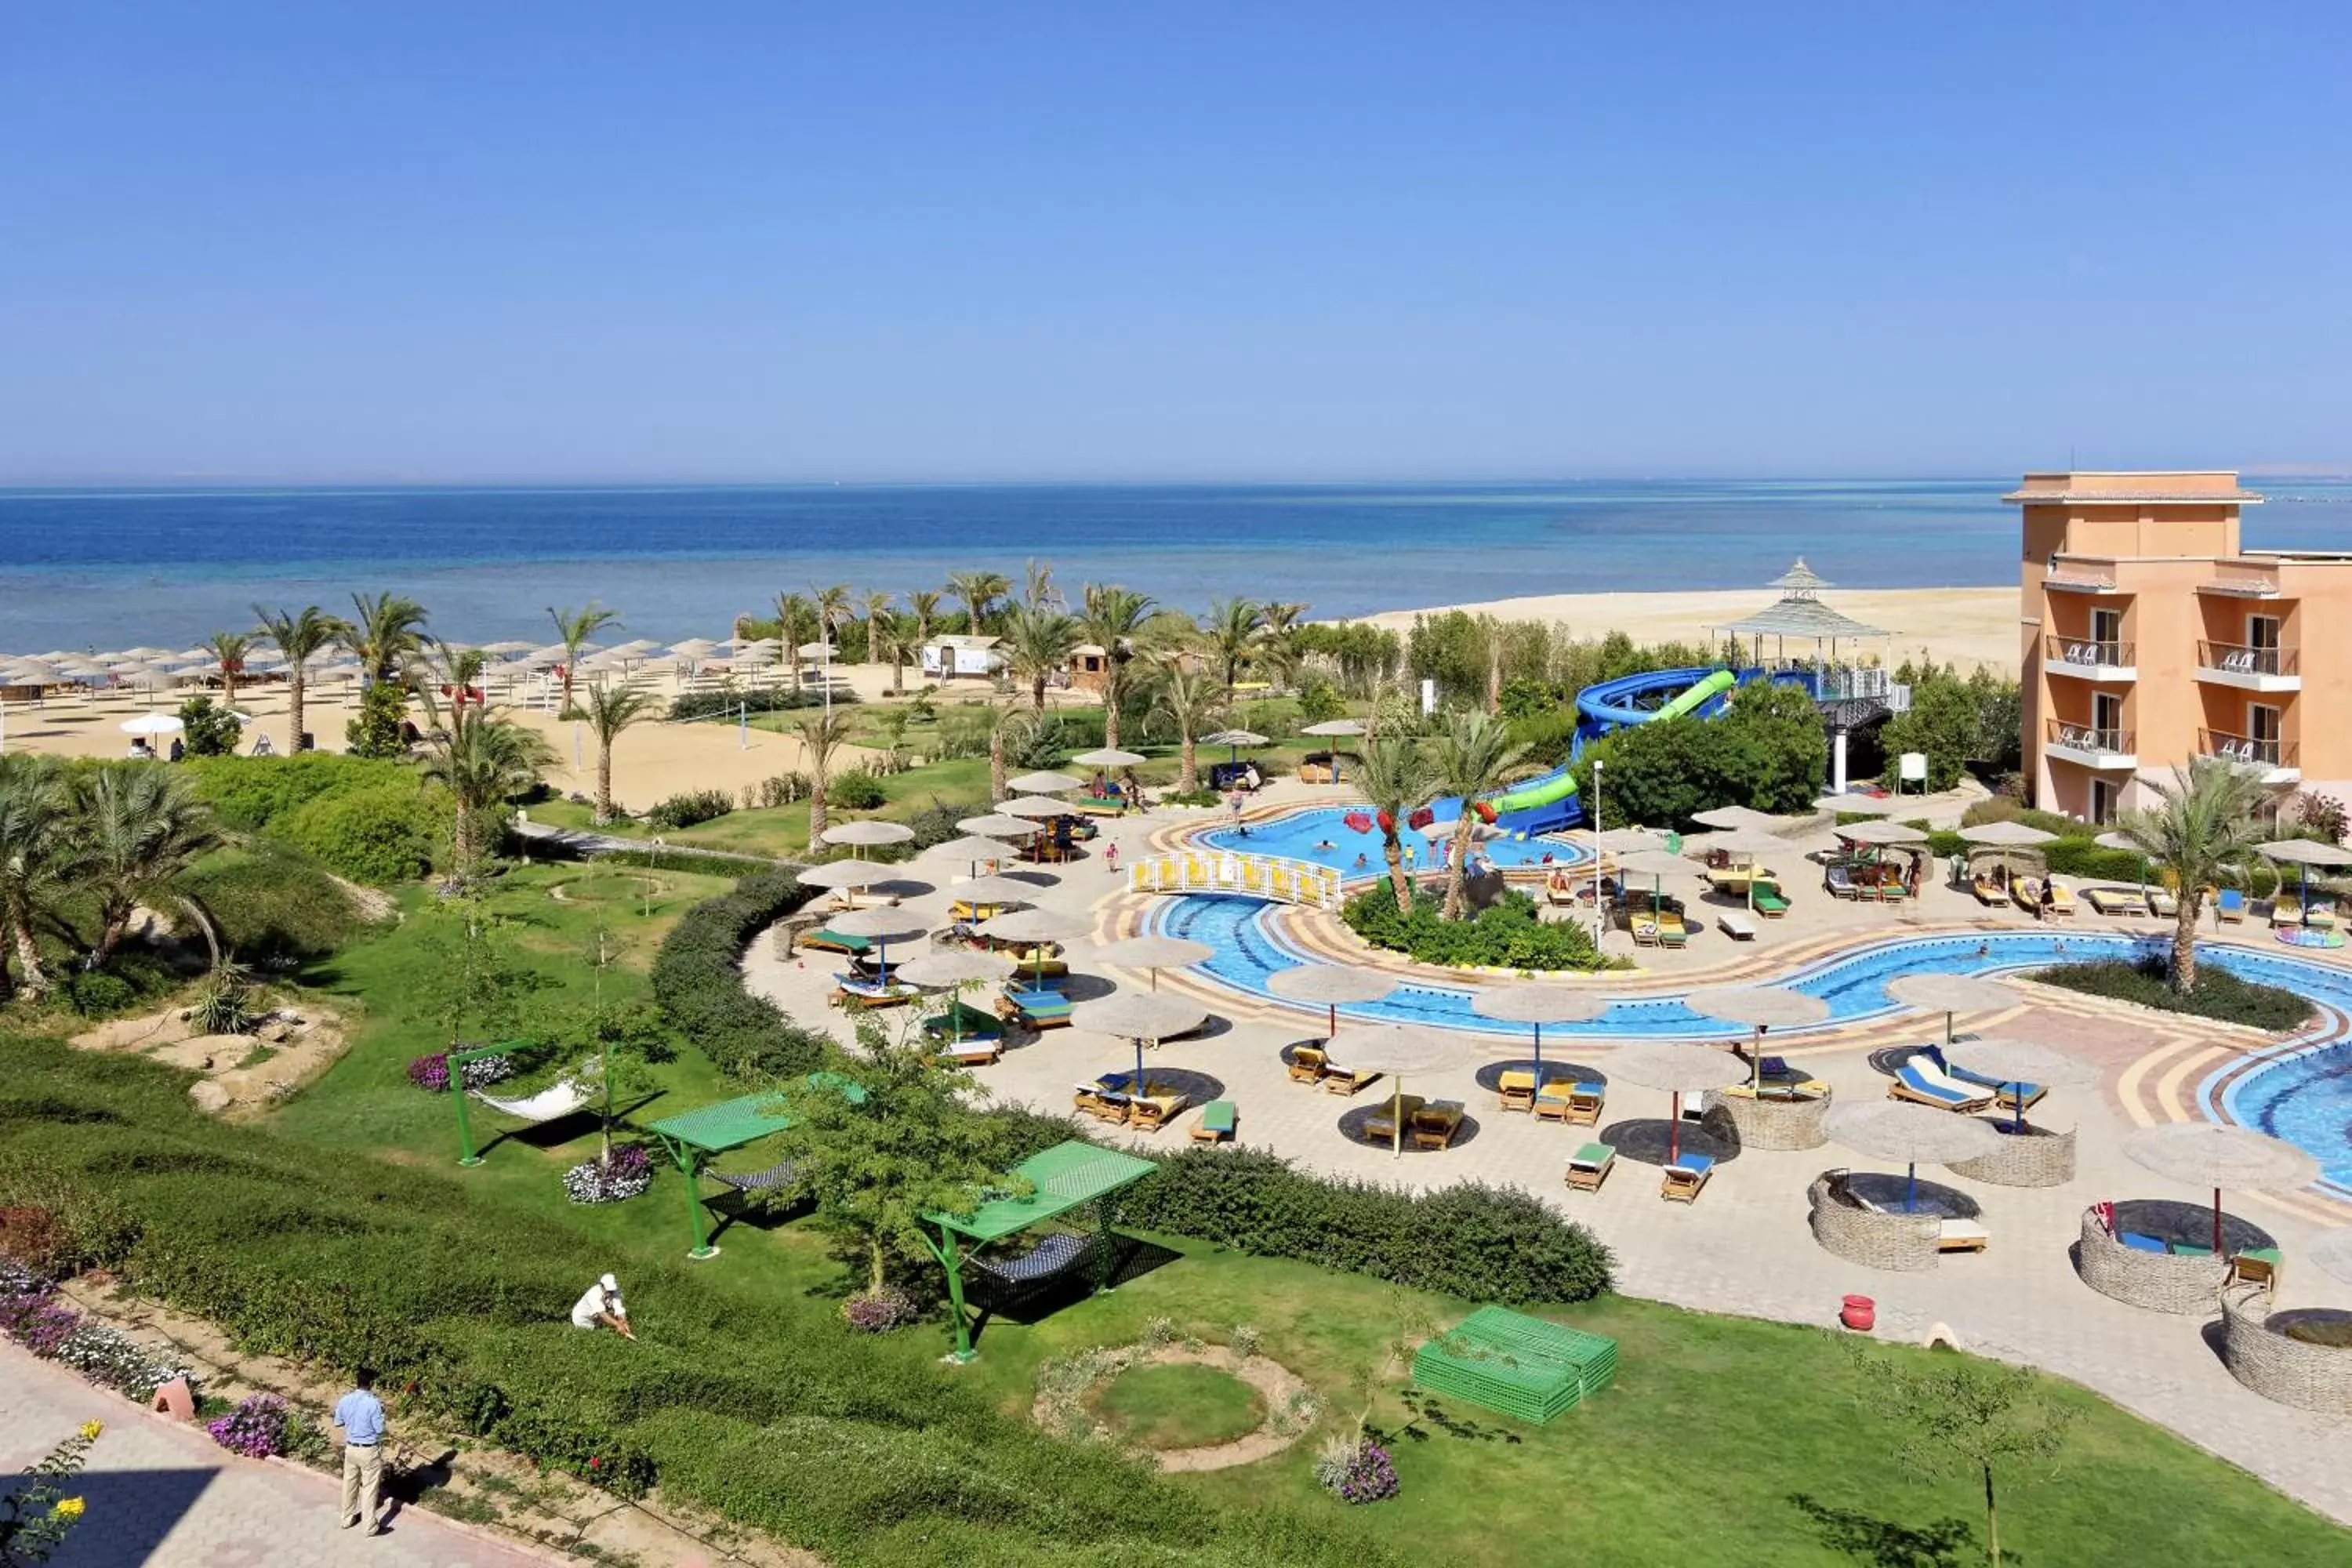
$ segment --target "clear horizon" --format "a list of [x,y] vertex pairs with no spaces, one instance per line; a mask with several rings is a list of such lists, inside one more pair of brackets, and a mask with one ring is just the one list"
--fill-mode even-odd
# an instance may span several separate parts
[[[2008,476],[2030,469],[2218,468],[2304,479],[2352,472],[2352,313],[2336,308],[2352,216],[2335,195],[2352,153],[2340,83],[2352,13],[2317,8],[1993,5],[1960,14],[1830,5],[1798,17],[1722,2],[1652,14],[1499,4],[1454,11],[1309,0],[1276,11],[1214,3],[1172,15],[926,5],[830,13],[719,2],[680,18],[614,5],[416,5],[378,14],[252,2],[182,12],[94,2],[17,16],[0,59],[0,135],[25,153],[5,177],[15,243],[0,258],[0,487],[96,489],[288,486],[1514,482],[1512,476],[1737,479]],[[2147,85],[2196,80],[2251,83],[2216,113],[2153,104]]]

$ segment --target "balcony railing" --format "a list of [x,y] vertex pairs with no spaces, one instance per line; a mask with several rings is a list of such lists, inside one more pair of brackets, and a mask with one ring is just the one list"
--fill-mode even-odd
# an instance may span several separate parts
[[2080,751],[2128,755],[2135,752],[2135,731],[2117,728],[2105,728],[2052,718],[2046,721],[2046,736],[2049,743]]
[[2200,730],[2200,752],[2204,755],[2243,765],[2273,768],[2299,768],[2299,744],[2275,738],[2260,739],[2221,731]]
[[2294,677],[2299,675],[2299,650],[2292,647],[2264,647],[2200,640],[2197,646],[2199,668],[2228,674]]
[[2135,663],[2135,646],[2127,641],[2053,636],[2045,637],[2045,661],[2081,667],[2132,667]]

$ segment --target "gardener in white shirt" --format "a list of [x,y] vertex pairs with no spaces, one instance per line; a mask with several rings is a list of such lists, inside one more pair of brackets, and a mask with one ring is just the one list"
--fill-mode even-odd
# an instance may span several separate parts
[[631,1341],[635,1338],[614,1275],[606,1272],[582,1296],[572,1310],[571,1321],[575,1328],[589,1331],[606,1326]]

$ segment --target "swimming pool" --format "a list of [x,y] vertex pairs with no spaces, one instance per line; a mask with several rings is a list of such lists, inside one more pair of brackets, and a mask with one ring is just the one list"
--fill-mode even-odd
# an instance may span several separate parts
[[[1381,836],[1376,831],[1360,833],[1347,826],[1342,819],[1350,812],[1370,809],[1360,805],[1312,806],[1247,826],[1247,831],[1229,823],[1194,835],[1194,842],[1221,850],[1289,858],[1330,867],[1351,878],[1385,875]],[[1479,851],[1502,867],[1591,864],[1591,851],[1580,844],[1546,839],[1496,838],[1480,842]],[[1430,839],[1408,828],[1400,836],[1418,868],[1433,868],[1439,863]],[[1327,841],[1333,848],[1317,847]]]
[[2220,1106],[2231,1120],[2295,1143],[2321,1161],[2324,1183],[2340,1197],[2352,1200],[2352,1041],[2337,1038],[2315,1044],[2281,1047],[2269,1059],[2230,1079],[2220,1091]]

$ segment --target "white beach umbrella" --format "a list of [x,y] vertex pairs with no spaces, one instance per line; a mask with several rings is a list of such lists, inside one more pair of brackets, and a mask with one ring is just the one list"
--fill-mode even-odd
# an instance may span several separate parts
[[1823,1021],[1831,1016],[1830,1005],[1817,996],[1780,987],[1752,986],[1711,988],[1692,993],[1685,1000],[1685,1006],[1701,1016],[1751,1026],[1755,1031],[1751,1046],[1752,1084],[1760,1088],[1763,1037],[1771,1026],[1801,1026]]
[[119,727],[122,731],[137,736],[158,737],[180,732],[184,728],[183,721],[176,717],[159,713],[149,713],[121,721]]
[[1907,1171],[1906,1212],[1916,1208],[1916,1167],[1918,1163],[1950,1164],[1990,1154],[1998,1146],[2000,1135],[1990,1124],[1973,1118],[1958,1116],[1937,1108],[1894,1100],[1882,1100],[1833,1107],[1825,1120],[1826,1136],[1843,1146],[1874,1158],[1906,1162]]
[[2321,1174],[2317,1160],[2297,1145],[2240,1127],[2200,1121],[2181,1121],[2140,1128],[2125,1134],[2123,1151],[2137,1163],[2166,1177],[2213,1191],[2213,1252],[2222,1252],[2221,1192],[2224,1188],[2284,1192],[2308,1185]]
[[1545,1024],[1584,1022],[1601,1016],[1610,1005],[1608,999],[1590,991],[1572,990],[1558,984],[1531,983],[1491,987],[1475,994],[1470,1003],[1474,1013],[1496,1021],[1532,1025],[1535,1072],[1539,1088],[1542,1082],[1541,1030]]
[[1150,975],[1152,988],[1156,991],[1160,968],[1181,967],[1207,961],[1215,952],[1209,944],[1152,932],[1146,932],[1098,944],[1089,949],[1088,955],[1098,963],[1123,968],[1146,970]]
[[1360,737],[1366,732],[1362,721],[1348,718],[1342,718],[1304,727],[1300,733],[1312,736],[1333,738]]
[[1086,787],[1087,781],[1064,773],[1047,770],[1025,773],[1009,780],[1008,786],[1011,790],[1025,795],[1054,795]]

